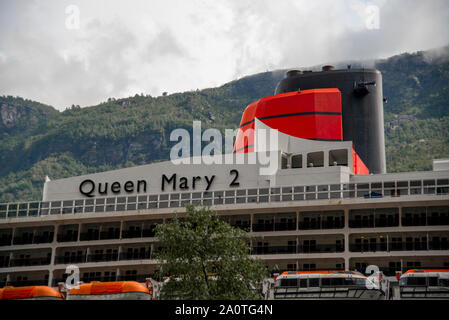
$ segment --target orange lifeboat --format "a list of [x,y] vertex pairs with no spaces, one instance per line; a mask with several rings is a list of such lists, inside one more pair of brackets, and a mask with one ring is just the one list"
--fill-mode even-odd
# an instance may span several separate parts
[[18,287],[8,286],[0,289],[0,300],[20,300],[18,299],[25,300],[62,300],[63,298],[61,294],[56,290],[50,287],[46,286],[32,286]]
[[147,300],[151,299],[151,294],[148,288],[144,285],[138,282],[134,281],[101,282],[96,281],[86,284],[81,284],[76,288],[70,290],[67,296],[67,300]]

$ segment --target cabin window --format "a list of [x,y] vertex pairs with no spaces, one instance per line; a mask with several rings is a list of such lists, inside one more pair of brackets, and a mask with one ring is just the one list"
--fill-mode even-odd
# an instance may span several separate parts
[[281,168],[284,169],[288,168],[288,160],[287,156],[283,154],[281,157]]
[[341,149],[339,150],[333,150],[329,151],[329,166],[348,166],[348,151],[345,149]]
[[281,279],[280,286],[283,287],[297,287],[298,283],[298,279]]
[[309,281],[309,287],[319,287],[319,278],[310,278]]
[[302,168],[302,155],[300,154],[296,155],[293,155],[292,158],[292,168]]
[[324,165],[324,152],[320,151],[322,152],[316,152],[308,153],[307,156],[307,167],[323,167]]
[[300,287],[303,288],[307,288],[307,279],[300,279]]

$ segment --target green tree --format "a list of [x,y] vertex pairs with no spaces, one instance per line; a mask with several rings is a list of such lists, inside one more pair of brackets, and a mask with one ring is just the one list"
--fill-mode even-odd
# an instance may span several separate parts
[[161,262],[160,275],[170,276],[170,280],[164,284],[161,294],[161,299],[181,299],[206,300],[221,299],[225,300],[238,299],[257,299],[261,298],[260,294],[255,290],[262,281],[268,275],[265,267],[260,261],[250,257],[250,249],[248,244],[250,239],[246,232],[240,229],[231,227],[227,222],[223,221],[213,212],[207,208],[196,209],[192,206],[188,206],[184,218],[179,218],[175,213],[172,220],[165,224],[158,225],[156,229],[156,236],[162,247],[156,255]]

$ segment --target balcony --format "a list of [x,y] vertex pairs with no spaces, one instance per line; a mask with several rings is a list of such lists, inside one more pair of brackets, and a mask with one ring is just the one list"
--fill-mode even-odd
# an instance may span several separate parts
[[296,230],[296,222],[279,222],[275,223],[257,223],[252,225],[252,231],[255,232],[279,231]]
[[33,244],[48,243],[49,243],[53,242],[54,234],[52,231],[50,234],[46,235],[47,234],[41,235],[35,235],[33,238]]
[[47,265],[51,263],[51,261],[50,257],[38,257],[36,258],[30,258],[12,259],[10,260],[9,267],[13,267],[32,266]]
[[392,218],[380,219],[372,219],[374,218],[361,220],[359,219],[355,219],[349,220],[349,227],[352,228],[368,228],[389,227],[396,227],[399,225],[398,222],[398,217],[390,217]]
[[98,240],[100,239],[100,235],[98,231],[97,232],[93,232],[81,233],[80,236],[80,241],[91,241]]
[[118,260],[138,260],[151,259],[152,257],[151,252],[149,249],[148,251],[135,253],[127,252],[122,252],[120,255],[120,259]]
[[117,253],[113,253],[111,254],[92,254],[87,256],[87,262],[98,262],[117,261],[118,259],[118,255]]
[[308,220],[304,220],[299,223],[299,229],[302,230],[310,230],[331,229],[339,229],[344,228],[344,221],[342,217],[341,219],[337,219],[329,221],[312,220],[306,221]]
[[68,264],[85,263],[86,261],[86,255],[78,255],[74,256],[56,256],[55,259],[55,264]]
[[10,246],[11,244],[12,236],[10,235],[8,236],[4,236],[0,238],[0,246]]
[[273,223],[261,223],[257,224],[253,224],[252,227],[252,231],[255,232],[262,232],[271,231],[275,231],[275,224]]
[[10,264],[9,261],[9,256],[2,256],[0,260],[0,268],[8,268]]
[[26,237],[14,237],[13,242],[14,245],[20,245],[31,244],[33,243],[33,239],[32,236],[28,236]]
[[448,250],[449,246],[447,242],[434,243],[422,242],[392,242],[390,243],[378,243],[356,244],[350,244],[349,248],[351,252],[365,252],[388,251],[413,251],[436,250]]
[[110,231],[100,232],[100,240],[121,239],[120,238],[120,231],[121,230],[117,229],[113,231]]
[[33,235],[13,237],[15,238],[14,239],[13,244],[16,245],[37,244],[46,243],[51,243],[53,240],[53,233],[51,233],[47,235],[37,235],[31,236]]
[[326,244],[306,245],[302,245],[298,246],[298,253],[330,253],[343,252],[344,250],[344,245],[342,244],[337,244],[333,243],[335,244]]
[[255,255],[274,254],[293,254],[297,253],[297,246],[295,245],[286,245],[284,246],[273,246],[253,247],[251,250],[251,254]]
[[17,280],[15,281],[10,281],[6,284],[9,286],[21,287],[24,286],[35,286],[44,285],[44,286],[48,285],[48,280]]
[[78,239],[78,234],[76,233],[69,234],[69,233],[67,234],[58,234],[57,237],[57,241],[60,242],[76,242]]
[[152,229],[134,230],[126,230],[122,232],[122,237],[125,238],[135,238],[150,237],[154,237],[155,235],[155,231],[153,227]]
[[272,254],[294,254],[298,253],[302,254],[315,253],[329,253],[344,252],[344,246],[337,244],[317,244],[315,245],[297,245],[299,246],[294,245],[274,246],[265,246],[253,247],[251,250],[251,254],[257,255]]
[[426,215],[412,215],[414,216],[409,216],[403,217],[401,221],[403,226],[432,226],[449,225],[449,216],[429,217],[424,216]]
[[244,231],[249,232],[250,232],[251,226],[250,222],[246,222],[248,223],[235,224],[231,224],[232,227],[234,228],[238,228]]

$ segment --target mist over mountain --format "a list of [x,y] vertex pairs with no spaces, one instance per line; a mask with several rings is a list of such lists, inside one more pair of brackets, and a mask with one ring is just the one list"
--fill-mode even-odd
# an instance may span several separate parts
[[[0,96],[0,202],[15,201],[40,200],[45,174],[54,179],[167,160],[172,144],[169,140],[170,132],[177,128],[191,129],[193,120],[201,120],[203,130],[214,127],[220,130],[238,127],[242,111],[248,104],[262,97],[274,94],[275,85],[284,77],[285,69],[248,76],[225,84],[219,87],[160,96],[137,95],[133,97],[118,99],[111,98],[95,106],[83,108],[75,106],[61,112],[49,106],[20,97]],[[338,62],[332,63],[338,67],[374,67],[382,71],[384,96],[388,100],[384,107],[387,166],[388,172],[431,170],[433,158],[449,157],[449,46],[422,52],[400,54],[384,60]],[[300,69],[317,69],[313,67]]]

